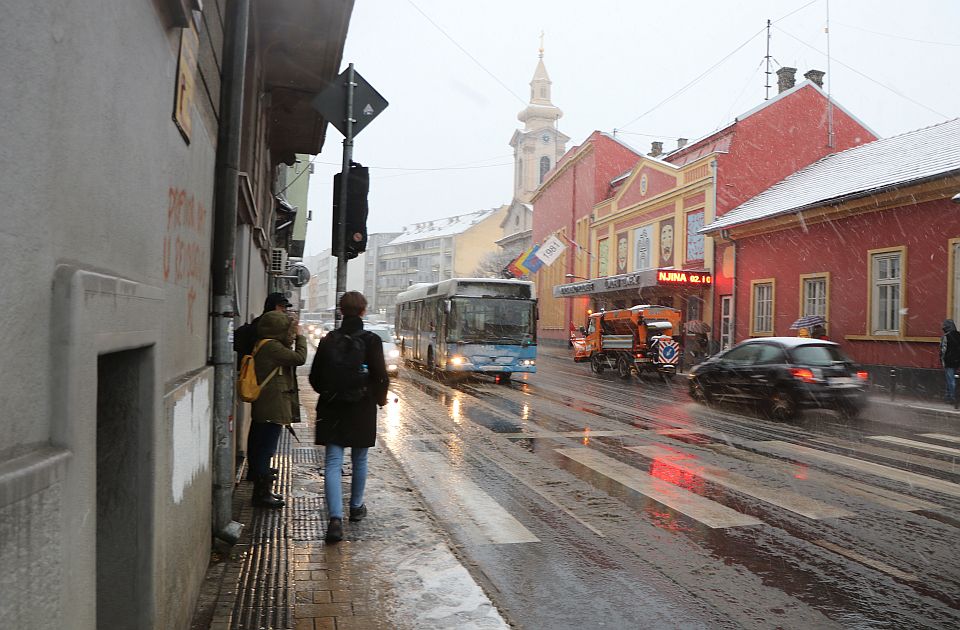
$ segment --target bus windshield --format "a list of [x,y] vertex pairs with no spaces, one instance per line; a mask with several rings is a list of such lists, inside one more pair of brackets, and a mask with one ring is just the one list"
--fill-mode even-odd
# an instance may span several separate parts
[[453,298],[448,331],[448,340],[452,342],[516,344],[535,342],[536,325],[535,318],[535,303],[527,300],[500,298],[461,298]]

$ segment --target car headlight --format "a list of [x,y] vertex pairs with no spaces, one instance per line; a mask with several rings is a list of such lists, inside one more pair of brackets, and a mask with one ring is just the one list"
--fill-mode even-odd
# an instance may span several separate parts
[[464,364],[467,360],[462,356],[454,356],[450,358],[450,364],[455,366],[459,366]]
[[388,356],[391,358],[396,358],[400,356],[400,353],[398,349],[393,349],[389,351]]

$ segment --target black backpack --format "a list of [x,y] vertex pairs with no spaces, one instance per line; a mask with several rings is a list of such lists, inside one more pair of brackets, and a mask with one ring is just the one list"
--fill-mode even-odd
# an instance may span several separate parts
[[324,339],[321,348],[323,391],[319,392],[322,403],[341,402],[358,402],[367,396],[368,391],[369,375],[366,363],[366,344],[364,343],[362,330],[352,335],[343,333],[339,329],[329,333]]

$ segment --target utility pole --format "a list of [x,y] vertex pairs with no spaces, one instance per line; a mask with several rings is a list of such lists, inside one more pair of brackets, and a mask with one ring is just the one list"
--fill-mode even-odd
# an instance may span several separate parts
[[340,299],[346,290],[347,276],[346,237],[346,222],[349,179],[348,175],[353,153],[353,125],[356,121],[353,117],[354,95],[354,88],[356,87],[354,65],[349,63],[346,73],[346,113],[344,123],[343,155],[340,186],[340,197],[338,202],[337,231],[339,247],[337,253],[336,299],[335,306],[335,327],[339,328],[342,318],[342,313],[339,307]]

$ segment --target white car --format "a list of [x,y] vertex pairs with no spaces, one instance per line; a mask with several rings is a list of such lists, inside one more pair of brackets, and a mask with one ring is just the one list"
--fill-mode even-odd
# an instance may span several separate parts
[[378,335],[382,342],[383,352],[388,376],[395,377],[399,375],[400,356],[400,352],[390,331],[384,325],[365,327],[365,329]]

